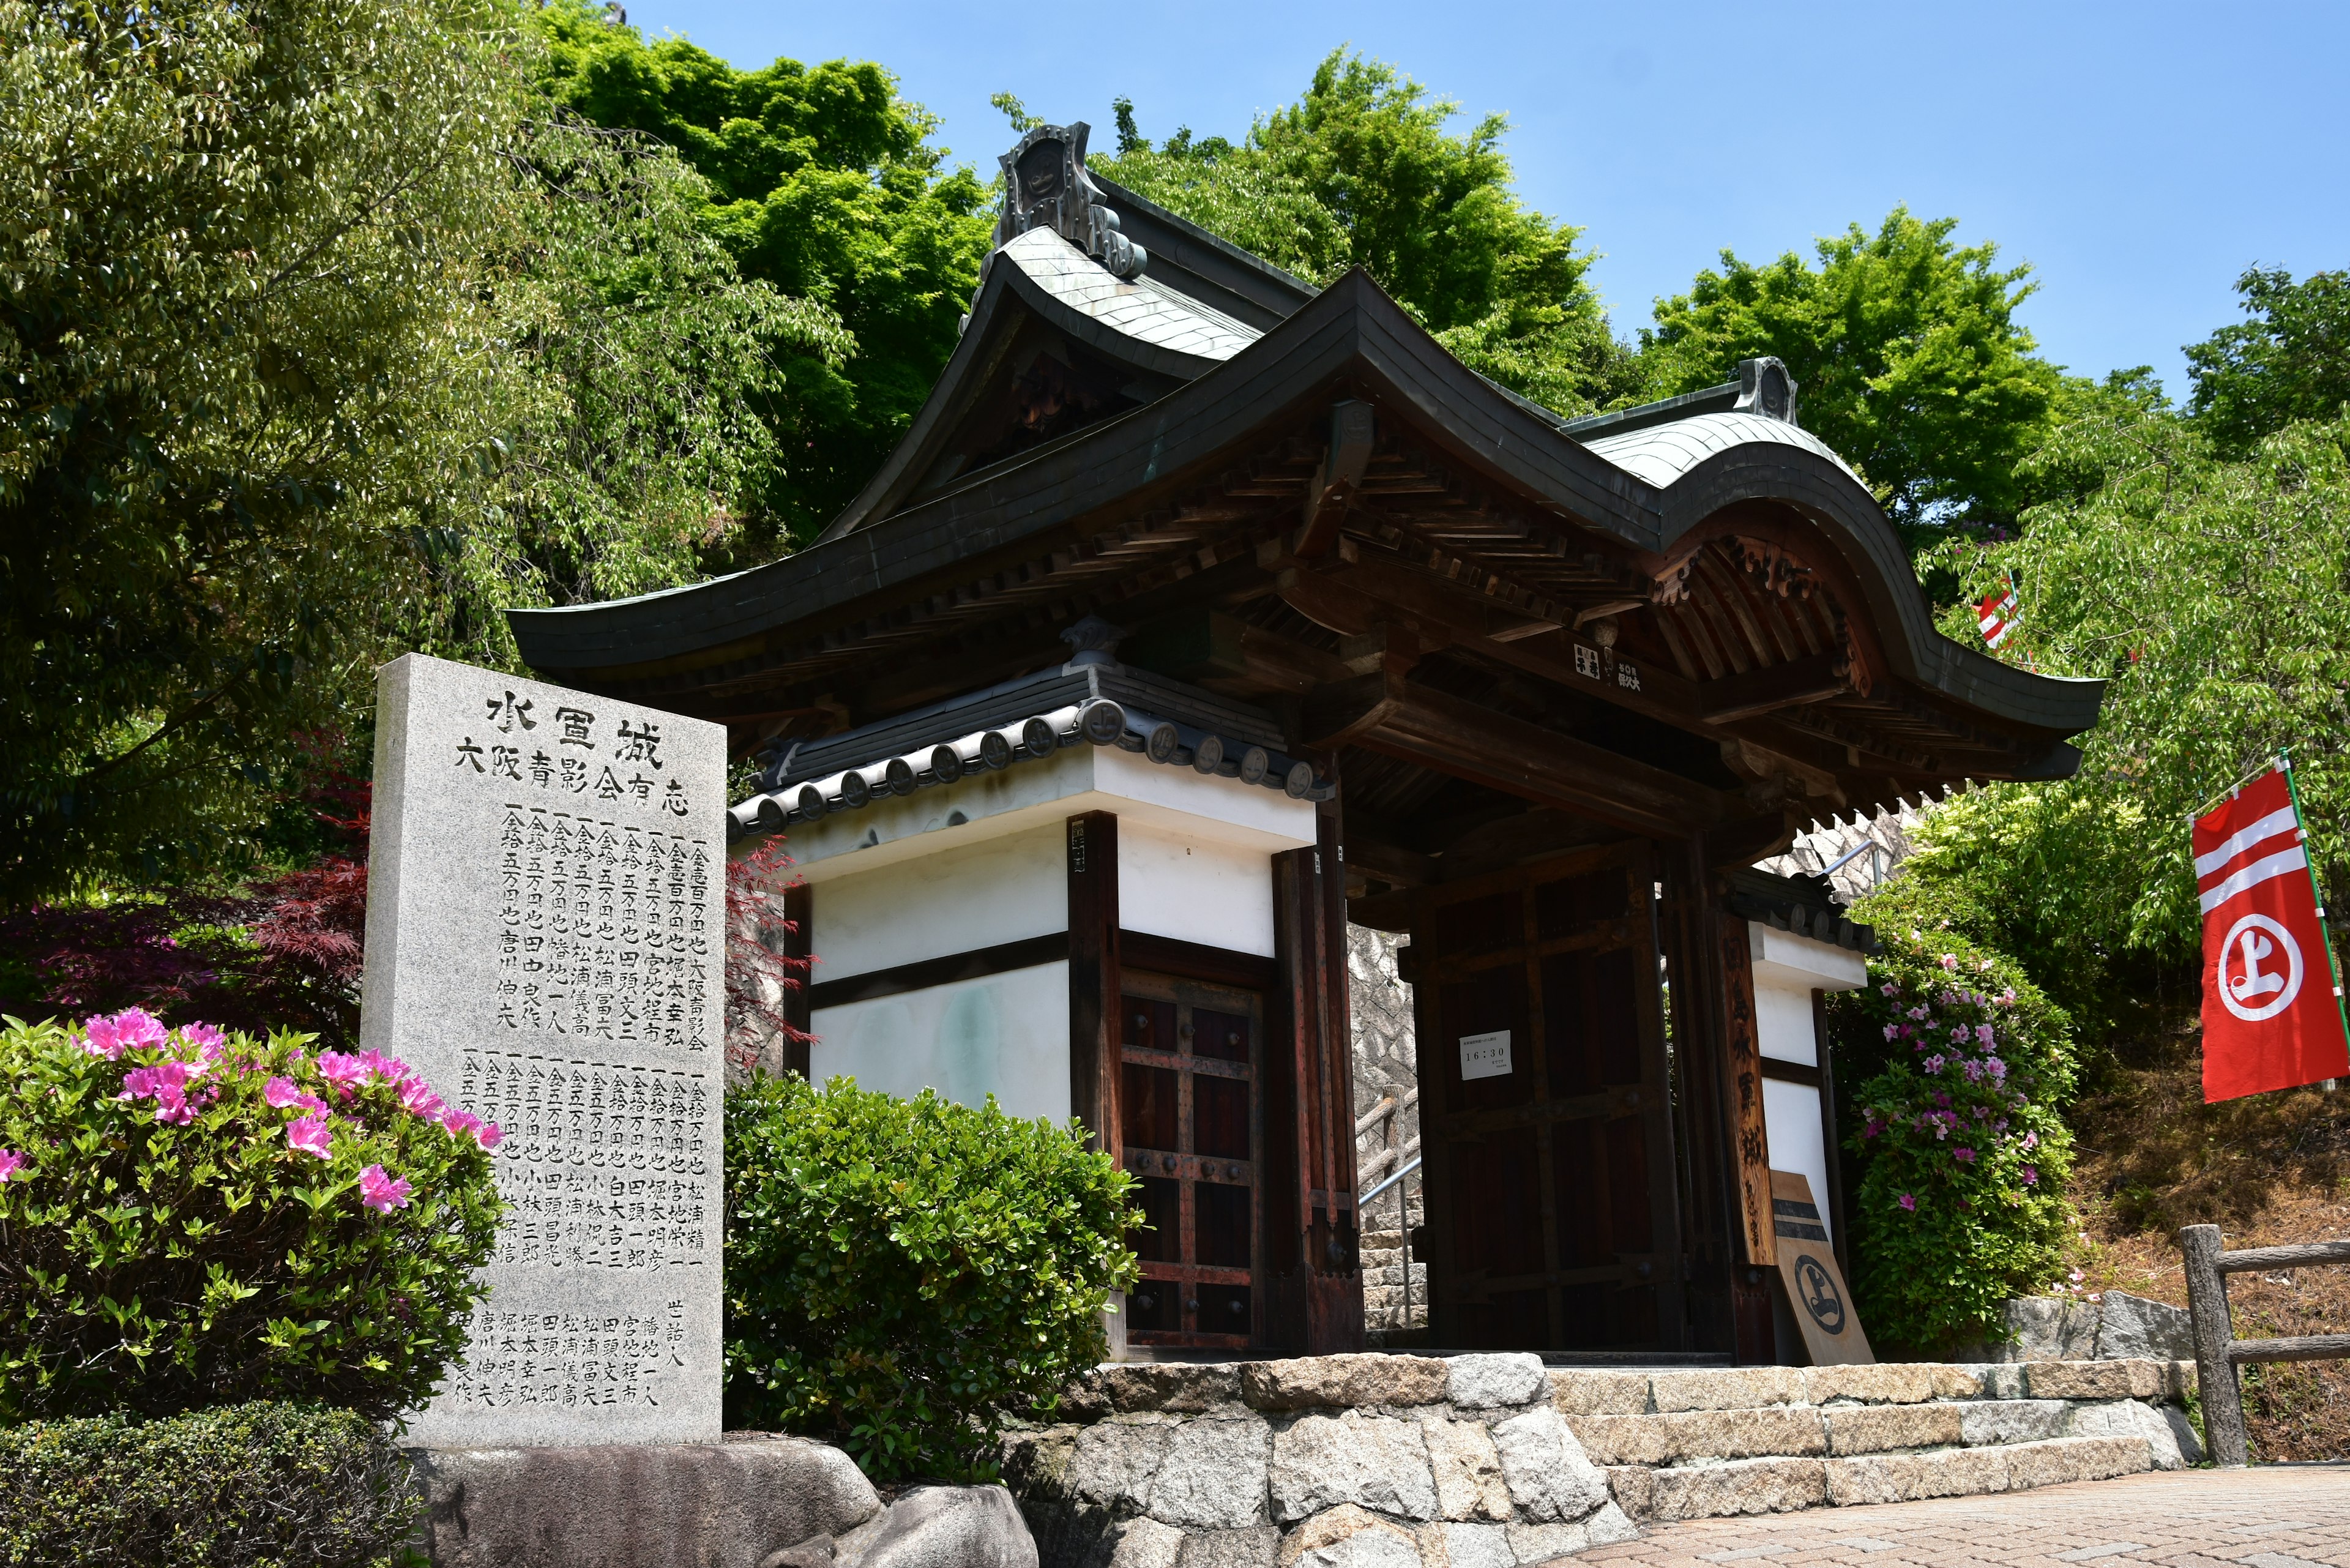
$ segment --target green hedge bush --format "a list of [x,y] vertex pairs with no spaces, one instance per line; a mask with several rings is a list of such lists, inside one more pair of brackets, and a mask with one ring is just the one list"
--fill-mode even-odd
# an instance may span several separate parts
[[2035,988],[2013,961],[1949,929],[1910,924],[1899,899],[1862,903],[1855,917],[1874,921],[1883,950],[1870,960],[1868,988],[1835,996],[1829,1004],[1847,1145],[1863,1170],[1852,1209],[1857,1297],[1873,1342],[1928,1356],[2003,1334],[2002,1304],[2008,1297],[2045,1290],[2055,1277],[2070,1213],[2064,1195],[2073,1142],[2059,1111],[2074,1092],[2075,1072],[2069,1018]]
[[402,1064],[370,1054],[310,1053],[306,1036],[281,1033],[265,1042],[191,1023],[170,1030],[137,1009],[76,1027],[7,1020],[0,1034],[0,1076],[10,1087],[0,1111],[0,1420],[126,1410],[155,1415],[269,1397],[324,1401],[379,1420],[421,1403],[463,1347],[499,1215],[488,1153],[498,1129],[443,1102]]
[[120,1414],[91,1418],[43,1419],[0,1429],[0,1560],[14,1568],[345,1568],[385,1563],[416,1522],[421,1504],[387,1429],[352,1412],[257,1401],[146,1421]]
[[726,1101],[726,1415],[729,1427],[783,1428],[837,1442],[874,1476],[988,1476],[1002,1417],[1048,1404],[1070,1378],[1105,1354],[1099,1316],[1108,1292],[1130,1284],[1137,1269],[1125,1242],[1128,1179],[1107,1156],[1086,1149],[1081,1130],[1007,1116],[992,1101],[976,1110],[926,1093],[912,1102],[859,1089],[844,1078],[816,1089],[797,1077],[758,1078]]

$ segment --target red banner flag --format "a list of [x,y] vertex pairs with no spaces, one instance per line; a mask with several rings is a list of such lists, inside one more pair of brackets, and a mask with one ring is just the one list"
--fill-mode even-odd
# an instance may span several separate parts
[[2192,843],[2203,919],[2204,1088],[2208,1103],[2350,1075],[2350,1040],[2290,776],[2280,767],[2252,781],[2193,824]]

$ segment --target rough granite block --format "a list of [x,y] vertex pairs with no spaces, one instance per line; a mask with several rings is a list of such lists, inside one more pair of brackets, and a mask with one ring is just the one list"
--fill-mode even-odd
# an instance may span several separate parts
[[1186,1537],[1183,1531],[1148,1518],[1135,1518],[1112,1526],[1112,1533],[1100,1543],[1109,1548],[1106,1568],[1179,1568],[1180,1557]]
[[1522,1406],[1542,1398],[1545,1390],[1544,1367],[1539,1356],[1532,1354],[1490,1354],[1455,1356],[1449,1361],[1448,1392],[1450,1403],[1459,1408],[1486,1408]]
[[1612,1496],[1617,1505],[1634,1520],[1646,1520],[1653,1517],[1654,1470],[1644,1465],[1609,1466],[1605,1471]]
[[1592,1544],[1586,1526],[1579,1522],[1516,1523],[1506,1527],[1506,1536],[1518,1564],[1544,1563],[1579,1552]]
[[1567,1423],[1594,1462],[1605,1465],[1669,1465],[1690,1459],[1821,1455],[1827,1451],[1820,1411],[1810,1406],[1795,1406],[1700,1411],[1651,1416],[1577,1418]]
[[1325,1407],[1411,1406],[1441,1403],[1446,1399],[1450,1371],[1446,1361],[1430,1357],[1365,1353],[1243,1364],[1239,1371],[1243,1399],[1262,1410],[1282,1411]]
[[2071,1407],[2063,1400],[1979,1400],[1959,1407],[1962,1442],[1971,1446],[2010,1444],[2043,1440],[2064,1436]]
[[1864,1366],[1835,1366],[1803,1368],[1802,1375],[1806,1399],[1813,1404],[1825,1404],[1834,1399],[1870,1404],[1907,1404],[1922,1402],[1937,1397],[1937,1367],[1930,1364],[1896,1363]]
[[1650,1412],[1649,1374],[1631,1372],[1595,1372],[1557,1370],[1549,1373],[1553,1404],[1565,1417],[1636,1415]]
[[1961,1406],[1949,1402],[1915,1405],[1865,1407],[1834,1409],[1825,1413],[1829,1453],[1838,1456],[1878,1453],[1892,1449],[1955,1445],[1961,1441]]
[[1160,1521],[1187,1528],[1239,1529],[1264,1523],[1273,1434],[1267,1422],[1251,1412],[1233,1417],[1197,1418],[1176,1425],[1149,1484],[1147,1511]]
[[[1350,1505],[1416,1521],[1437,1518],[1439,1503],[1419,1423],[1349,1409],[1336,1417],[1307,1414],[1274,1434],[1269,1480],[1273,1521],[1284,1525],[1295,1524],[1326,1510]],[[1169,1517],[1157,1507],[1154,1490],[1153,1516]],[[1215,1485],[1213,1475],[1202,1475],[1203,1485]]]
[[2006,1490],[2010,1480],[2004,1457],[1996,1450],[1956,1449],[1919,1454],[1878,1454],[1826,1460],[1826,1480],[1831,1501],[1837,1505],[1892,1502],[1940,1497],[1978,1495]]
[[1659,1521],[1794,1511],[1824,1505],[1828,1500],[1825,1460],[1814,1459],[1771,1459],[1745,1460],[1718,1465],[1669,1468],[1652,1472],[1651,1517]]
[[2154,1468],[2166,1470],[2181,1469],[2186,1461],[2170,1422],[2153,1406],[2137,1400],[2080,1403],[2070,1407],[2064,1435],[2074,1437],[2139,1437],[2147,1441]]
[[1274,1527],[1263,1526],[1243,1530],[1194,1532],[1187,1534],[1175,1568],[1274,1568],[1280,1545],[1280,1532]]
[[1589,1459],[1557,1412],[1545,1405],[1494,1425],[1492,1434],[1512,1499],[1522,1517],[1536,1522],[1579,1521],[1608,1500],[1606,1477]]
[[1514,1568],[1520,1560],[1512,1550],[1504,1529],[1500,1524],[1451,1523],[1443,1531],[1444,1563],[1447,1568]]
[[1139,1421],[1113,1419],[1082,1428],[1062,1475],[1061,1492],[1076,1501],[1127,1511],[1140,1511],[1149,1495],[1149,1485],[1176,1428],[1164,1420]]
[[2066,1438],[1989,1450],[2005,1458],[2011,1491],[2137,1473],[2152,1469],[2152,1454],[2142,1437]]
[[1804,1369],[1771,1366],[1661,1371],[1649,1376],[1655,1409],[1659,1413],[1754,1407],[1804,1403]]
[[1498,1522],[1509,1521],[1513,1510],[1492,1438],[1483,1423],[1454,1420],[1436,1412],[1421,1417],[1421,1429],[1437,1492],[1441,1518],[1455,1521],[1490,1520]]
[[1352,1504],[1336,1506],[1308,1518],[1281,1539],[1275,1560],[1280,1568],[1421,1568],[1422,1559],[1414,1534],[1398,1524]]
[[1103,1365],[1090,1376],[1111,1408],[1122,1412],[1148,1411],[1200,1412],[1240,1399],[1239,1376],[1235,1366],[1171,1363],[1127,1363]]
[[804,1438],[773,1438],[709,1444],[618,1445],[484,1450],[420,1449],[411,1455],[429,1512],[424,1531],[432,1562],[446,1568],[502,1568],[512,1563],[547,1561],[609,1568],[753,1568],[772,1552],[814,1537],[839,1535],[882,1513],[881,1499],[844,1452]]
[[2033,1398],[2097,1399],[2131,1398],[2144,1378],[2133,1371],[2143,1364],[2126,1362],[2053,1361],[2029,1363],[2024,1368],[2026,1388]]
[[2106,1360],[2142,1358],[2167,1361],[2193,1357],[2194,1350],[2190,1313],[2180,1307],[2109,1290],[2103,1294],[2101,1324],[2096,1344],[2097,1358]]

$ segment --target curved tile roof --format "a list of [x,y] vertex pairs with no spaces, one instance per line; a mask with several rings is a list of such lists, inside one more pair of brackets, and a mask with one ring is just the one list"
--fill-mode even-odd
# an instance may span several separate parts
[[1124,335],[1160,349],[1220,362],[1229,359],[1263,336],[1258,330],[1144,275],[1133,281],[1122,280],[1051,229],[1039,227],[1014,238],[998,253],[1058,303]]
[[1824,441],[1792,422],[1755,414],[1738,412],[1704,413],[1613,436],[1597,436],[1584,442],[1589,452],[1659,489],[1666,489],[1705,460],[1744,443],[1776,442],[1804,449],[1831,462],[1859,483],[1859,475]]

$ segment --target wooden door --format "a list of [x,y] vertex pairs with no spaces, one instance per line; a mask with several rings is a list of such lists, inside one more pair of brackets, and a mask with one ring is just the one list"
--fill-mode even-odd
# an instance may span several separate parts
[[1142,1280],[1128,1296],[1127,1340],[1133,1345],[1244,1349],[1261,1334],[1263,1304],[1257,1281],[1263,1233],[1260,1169],[1263,1139],[1262,997],[1249,991],[1128,971],[1121,989],[1119,1107],[1121,1141],[1127,1169],[1140,1181],[1133,1200],[1149,1226],[1128,1235],[1141,1264]]
[[1577,852],[1513,871],[1424,889],[1415,900],[1412,941],[1426,1168],[1432,1341],[1440,1347],[1524,1350],[1666,1350],[1684,1345],[1679,1205],[1650,853],[1645,842]]

